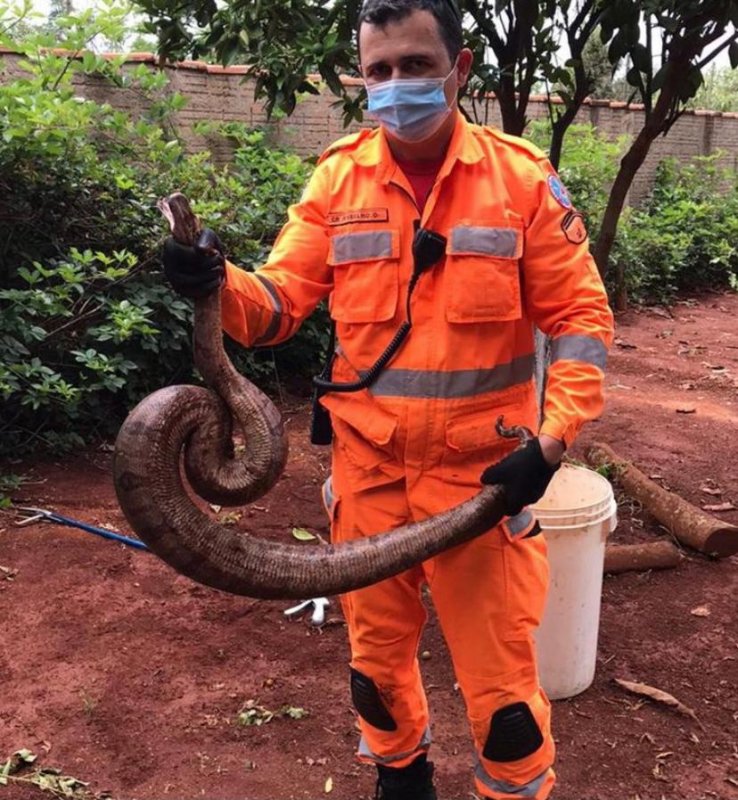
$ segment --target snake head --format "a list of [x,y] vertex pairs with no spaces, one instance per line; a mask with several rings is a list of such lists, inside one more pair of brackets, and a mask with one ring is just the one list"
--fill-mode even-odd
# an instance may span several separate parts
[[165,198],[161,198],[157,203],[157,207],[169,224],[173,238],[181,244],[192,246],[196,243],[202,228],[200,221],[193,211],[187,197],[182,192],[176,192]]
[[495,429],[498,435],[504,438],[516,438],[519,440],[518,449],[522,448],[535,437],[532,431],[528,428],[522,425],[507,427],[504,424],[504,416],[500,415],[497,419],[495,425]]

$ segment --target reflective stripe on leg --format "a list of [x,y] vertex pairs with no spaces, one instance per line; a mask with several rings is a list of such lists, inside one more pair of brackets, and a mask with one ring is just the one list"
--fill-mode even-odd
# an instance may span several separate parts
[[483,792],[485,797],[489,797],[493,800],[519,800],[519,798],[534,798],[534,800],[545,800],[549,795],[555,783],[555,776],[553,770],[549,768],[532,780],[524,784],[516,785],[507,781],[492,778],[485,770],[481,762],[477,761],[475,769],[475,777],[479,790]]
[[397,762],[410,763],[419,753],[428,751],[432,742],[432,737],[429,725],[425,730],[420,741],[416,747],[409,751],[397,754],[386,756],[379,756],[372,752],[364,736],[361,737],[357,753],[360,758],[378,764],[384,765],[403,766]]

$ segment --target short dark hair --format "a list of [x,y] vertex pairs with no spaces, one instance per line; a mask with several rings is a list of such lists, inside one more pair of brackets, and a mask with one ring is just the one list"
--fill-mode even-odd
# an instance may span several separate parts
[[463,34],[461,14],[454,0],[365,0],[361,7],[357,23],[357,41],[362,22],[382,27],[389,23],[403,19],[416,10],[429,10],[436,20],[443,41],[451,61],[455,62],[457,57],[463,46]]

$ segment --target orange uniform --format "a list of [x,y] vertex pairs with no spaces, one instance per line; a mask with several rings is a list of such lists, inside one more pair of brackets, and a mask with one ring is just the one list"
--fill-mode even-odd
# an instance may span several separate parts
[[[545,157],[532,145],[493,129],[471,125],[459,115],[447,154],[421,215],[409,182],[394,160],[380,128],[341,139],[323,155],[299,203],[295,204],[265,266],[250,274],[228,263],[223,297],[224,330],[245,345],[276,344],[292,335],[321,299],[327,296],[339,343],[331,379],[342,382],[354,381],[373,365],[406,317],[407,290],[413,267],[411,248],[416,223],[447,238],[445,257],[419,278],[411,299],[412,333],[371,387],[354,393],[327,393],[320,402],[330,411],[334,432],[331,492],[332,538],[338,542],[376,533],[443,511],[475,494],[483,468],[501,459],[514,446],[494,433],[494,420],[503,413],[507,424],[536,428],[538,416],[534,383],[534,323],[554,340],[541,431],[570,444],[583,423],[601,413],[603,371],[612,333],[612,317],[598,272],[589,253],[583,223]],[[364,760],[399,767],[409,763],[430,745],[429,715],[417,662],[417,645],[426,614],[420,595],[421,584],[428,583],[466,704],[477,754],[476,784],[478,793],[491,798],[547,797],[553,785],[554,746],[550,733],[549,704],[538,683],[532,635],[543,612],[548,578],[545,544],[528,509],[476,540],[448,551],[401,575],[342,597],[352,645],[351,688],[363,728],[359,754]]]

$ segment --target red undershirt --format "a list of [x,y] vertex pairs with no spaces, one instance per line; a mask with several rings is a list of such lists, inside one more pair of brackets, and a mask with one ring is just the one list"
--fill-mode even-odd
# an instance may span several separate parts
[[413,190],[418,208],[422,214],[426,201],[445,158],[445,156],[437,160],[433,161],[408,161],[395,158],[398,165],[408,179]]

